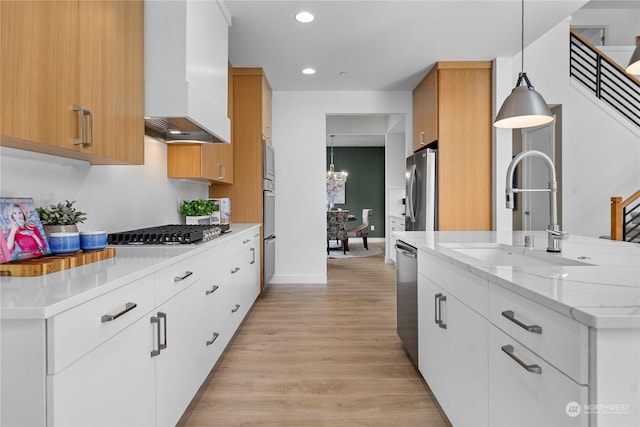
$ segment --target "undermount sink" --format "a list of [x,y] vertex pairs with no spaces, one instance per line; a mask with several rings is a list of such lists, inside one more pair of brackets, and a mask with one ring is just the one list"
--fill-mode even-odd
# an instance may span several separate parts
[[464,255],[474,258],[492,265],[501,266],[592,266],[592,264],[576,260],[545,252],[502,244],[480,244],[476,246],[468,244],[464,246],[457,244],[453,245],[445,244],[444,246]]

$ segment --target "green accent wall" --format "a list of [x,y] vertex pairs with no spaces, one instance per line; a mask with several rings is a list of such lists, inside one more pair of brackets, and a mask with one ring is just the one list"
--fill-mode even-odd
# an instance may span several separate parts
[[[369,237],[385,237],[384,207],[385,195],[385,178],[384,147],[334,147],[334,165],[337,172],[344,171],[348,173],[345,196],[345,204],[336,204],[335,208],[341,208],[356,216],[357,220],[347,224],[347,228],[353,228],[362,223],[362,208],[372,208],[371,223],[376,229],[370,232]],[[331,148],[327,148],[326,169],[329,170]]]

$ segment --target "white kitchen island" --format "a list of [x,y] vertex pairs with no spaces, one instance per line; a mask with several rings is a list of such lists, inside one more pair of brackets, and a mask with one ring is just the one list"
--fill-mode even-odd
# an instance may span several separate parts
[[640,426],[640,245],[572,235],[562,243],[562,253],[556,254],[546,253],[546,232],[533,232],[536,248],[525,249],[523,232],[418,232],[394,232],[396,238],[418,248],[418,320],[419,345],[418,368],[454,425]]
[[0,425],[22,425],[175,425],[244,318],[260,291],[260,224],[233,224],[229,233],[202,244],[166,246],[115,246],[117,257],[40,277],[0,277]]

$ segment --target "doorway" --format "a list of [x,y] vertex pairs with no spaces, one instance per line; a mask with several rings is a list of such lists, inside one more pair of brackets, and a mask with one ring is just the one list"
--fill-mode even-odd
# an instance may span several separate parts
[[[522,151],[535,150],[540,151],[550,157],[556,167],[558,224],[562,226],[562,173],[561,127],[561,107],[556,107],[551,109],[554,114],[554,122],[541,126],[514,130],[513,147],[514,155]],[[549,215],[550,205],[548,192],[526,192],[517,194],[515,206],[516,208],[513,212],[513,230],[546,230],[549,224]],[[535,158],[526,158],[521,162],[516,175],[518,188],[548,188],[548,171],[543,162]]]

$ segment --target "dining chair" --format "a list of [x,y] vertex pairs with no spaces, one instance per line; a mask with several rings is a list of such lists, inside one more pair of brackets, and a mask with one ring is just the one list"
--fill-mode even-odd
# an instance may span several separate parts
[[364,246],[368,251],[368,246],[367,237],[369,232],[370,224],[370,220],[372,209],[368,208],[362,209],[362,224],[353,229],[347,231],[347,237],[362,237]]
[[327,254],[329,254],[329,242],[332,240],[341,241],[343,252],[345,255],[348,248],[348,240],[347,231],[345,227],[348,217],[348,210],[343,210],[341,211],[327,211]]

